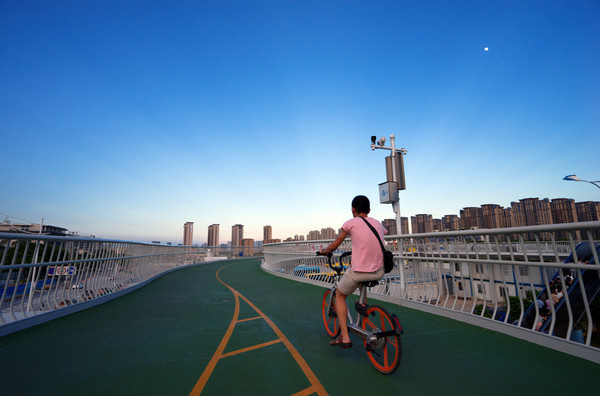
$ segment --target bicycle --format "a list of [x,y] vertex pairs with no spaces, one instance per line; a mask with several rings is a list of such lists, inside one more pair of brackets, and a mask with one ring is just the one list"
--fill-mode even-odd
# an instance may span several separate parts
[[[352,314],[348,308],[348,327],[349,333],[357,335],[362,339],[369,361],[380,373],[390,374],[397,370],[400,364],[402,352],[401,337],[403,330],[399,320],[395,314],[391,314],[383,307],[376,305],[367,306],[367,288],[377,285],[379,281],[361,282],[362,286],[359,299],[355,302],[356,320],[352,317]],[[325,291],[322,301],[322,317],[328,335],[332,338],[338,337],[341,332],[335,308],[335,294],[344,267],[344,263],[347,259],[349,265],[351,261],[351,251],[341,254],[339,265],[332,265],[332,253],[327,254],[327,265],[335,271],[333,287]]]

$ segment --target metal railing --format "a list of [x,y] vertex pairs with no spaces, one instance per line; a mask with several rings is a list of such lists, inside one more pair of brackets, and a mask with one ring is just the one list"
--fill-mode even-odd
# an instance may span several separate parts
[[[600,266],[598,259],[600,244],[596,239],[600,232],[600,221],[568,224],[500,229],[428,233],[386,237],[387,249],[395,252],[396,268],[370,291],[381,299],[481,326],[518,337],[600,363],[600,351],[592,342],[593,325],[600,315]],[[309,241],[264,245],[263,269],[278,275],[325,286],[332,282],[333,271],[327,267],[324,258],[315,256],[316,251],[327,245],[330,241]],[[335,252],[336,257],[352,248],[348,239]]]
[[207,247],[171,246],[89,238],[79,238],[7,233],[0,233],[0,335],[9,333],[39,322],[45,321],[107,300],[140,287],[161,274],[187,265],[248,255],[249,247]]

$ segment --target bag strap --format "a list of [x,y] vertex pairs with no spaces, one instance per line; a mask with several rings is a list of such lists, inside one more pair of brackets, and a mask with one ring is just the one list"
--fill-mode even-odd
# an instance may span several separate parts
[[374,234],[376,237],[382,249],[382,252],[385,252],[386,250],[378,234],[372,225],[363,217],[358,216],[368,225],[368,226]]

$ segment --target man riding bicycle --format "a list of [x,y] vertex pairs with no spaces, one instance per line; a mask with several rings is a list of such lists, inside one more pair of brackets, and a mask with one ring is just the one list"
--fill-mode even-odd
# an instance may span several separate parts
[[341,335],[336,339],[330,342],[330,345],[349,349],[352,345],[347,328],[347,316],[348,310],[346,302],[346,298],[358,288],[362,288],[361,282],[379,280],[384,276],[383,255],[381,246],[375,238],[373,233],[365,221],[375,228],[381,241],[387,232],[379,221],[367,216],[370,212],[370,201],[366,196],[358,195],[352,201],[352,210],[353,218],[344,223],[339,235],[332,243],[322,250],[319,254],[326,254],[334,252],[349,234],[352,242],[352,266],[346,270],[338,285],[335,302],[336,310],[340,325]]

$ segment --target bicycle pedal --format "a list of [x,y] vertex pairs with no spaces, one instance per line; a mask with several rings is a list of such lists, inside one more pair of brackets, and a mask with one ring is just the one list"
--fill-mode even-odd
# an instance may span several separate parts
[[355,303],[355,310],[361,315],[365,317],[368,317],[368,313],[367,312],[369,308],[369,305],[367,304],[360,304],[357,300]]

